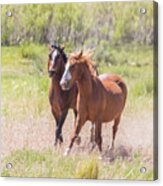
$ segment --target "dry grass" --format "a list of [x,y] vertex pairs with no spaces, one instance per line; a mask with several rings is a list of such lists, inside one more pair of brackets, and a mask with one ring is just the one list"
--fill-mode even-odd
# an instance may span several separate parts
[[[27,119],[21,122],[14,121],[6,126],[4,118],[2,121],[3,124],[2,129],[2,138],[3,144],[2,153],[3,157],[10,154],[14,150],[26,148],[33,149],[39,151],[43,151],[50,148],[55,148],[53,145],[54,140],[55,128],[55,123],[50,111],[45,112],[41,118],[36,120]],[[153,141],[151,139],[153,134],[152,113],[141,113],[141,115],[133,116],[124,115],[124,116],[120,124],[116,139],[116,148],[124,146],[130,151],[130,149],[134,150],[141,149],[149,155],[152,156]],[[82,138],[82,142],[80,146],[74,145],[74,149],[72,153],[76,153],[75,152],[76,147],[78,154],[80,149],[84,154],[85,150],[87,154],[88,152],[90,137],[90,129],[91,123],[87,122],[83,128],[80,134],[81,138]],[[70,111],[64,125],[63,130],[64,143],[60,149],[64,149],[68,144],[70,140],[70,135],[72,131],[73,127],[73,113]],[[103,124],[103,130],[102,134],[103,138],[103,149],[106,150],[112,136],[112,123]],[[84,153],[83,151],[84,147]]]

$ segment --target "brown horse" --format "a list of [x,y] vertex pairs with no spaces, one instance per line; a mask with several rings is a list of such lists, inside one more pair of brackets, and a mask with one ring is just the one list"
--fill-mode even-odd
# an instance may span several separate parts
[[65,150],[65,155],[67,155],[72,147],[75,139],[78,135],[82,127],[87,120],[89,120],[93,123],[95,123],[95,141],[99,148],[100,152],[102,151],[102,140],[101,133],[102,123],[107,122],[114,120],[113,131],[113,137],[112,144],[110,149],[114,147],[114,142],[116,134],[120,120],[121,115],[125,105],[127,94],[127,89],[125,84],[123,80],[119,76],[115,75],[102,75],[101,80],[96,76],[94,76],[93,66],[93,62],[88,54],[83,54],[81,50],[81,52],[77,54],[71,54],[66,66],[64,73],[60,82],[60,84],[63,90],[69,90],[74,83],[77,82],[78,89],[77,104],[77,116],[75,129],[73,133],[69,147]]
[[65,53],[64,51],[64,47],[62,47],[55,45],[51,45],[50,47],[49,45],[50,52],[48,62],[48,69],[49,77],[51,77],[51,85],[49,91],[49,101],[51,106],[51,110],[56,122],[56,130],[55,145],[57,145],[58,139],[61,144],[63,142],[62,131],[62,127],[68,112],[69,108],[73,109],[74,115],[75,113],[75,119],[77,115],[76,107],[77,87],[75,82],[73,86],[72,86],[70,90],[64,91],[60,87],[59,83],[64,71],[66,62],[67,62],[67,58]]
[[[58,139],[61,144],[63,141],[62,132],[62,128],[69,109],[73,109],[75,116],[75,120],[77,115],[76,106],[77,92],[77,87],[76,83],[74,83],[70,90],[64,91],[60,87],[59,83],[63,74],[67,60],[67,57],[64,51],[64,47],[59,46],[55,45],[50,45],[49,48],[50,52],[49,54],[48,65],[48,69],[49,77],[51,77],[51,85],[49,91],[49,101],[51,106],[51,110],[56,122],[55,142],[55,145],[57,145]],[[90,141],[93,142],[94,134],[93,128],[94,129],[93,125],[92,124],[91,133],[91,137]],[[95,74],[94,75],[98,74],[94,66],[95,71],[94,69]],[[78,138],[78,143],[80,143],[80,138]]]

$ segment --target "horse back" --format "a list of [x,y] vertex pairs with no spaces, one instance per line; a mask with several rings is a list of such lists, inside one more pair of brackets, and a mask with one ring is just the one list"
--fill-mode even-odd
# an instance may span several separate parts
[[116,95],[116,94],[118,95],[119,94],[123,94],[125,99],[126,99],[127,93],[127,88],[125,83],[121,77],[117,75],[113,74],[103,74],[99,76],[98,77],[102,83],[105,88],[110,92]]
[[102,95],[103,105],[101,105],[103,112],[102,116],[104,120],[109,121],[110,121],[117,116],[121,114],[125,105],[127,94],[127,89],[125,84],[121,77],[117,75],[111,74],[106,74],[99,76],[99,83],[101,83],[103,87],[103,91],[100,91]]

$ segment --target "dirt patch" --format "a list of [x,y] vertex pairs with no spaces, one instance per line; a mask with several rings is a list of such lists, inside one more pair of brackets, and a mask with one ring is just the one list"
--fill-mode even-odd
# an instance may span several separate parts
[[[37,151],[43,151],[47,149],[53,149],[63,153],[65,148],[68,146],[73,127],[73,122],[74,120],[73,113],[70,111],[65,122],[63,129],[63,134],[64,142],[61,147],[54,147],[55,122],[50,112],[43,113],[41,117],[37,120],[30,118],[22,122],[14,121],[10,123],[3,118],[2,119],[2,157],[9,155],[12,151],[19,150],[25,148],[33,149]],[[133,151],[139,151],[143,154],[145,154],[145,159],[151,160],[153,156],[153,122],[152,113],[147,113],[147,112],[137,116],[125,113],[122,118],[120,124],[119,129],[117,133],[115,147],[114,157],[119,156],[123,158],[129,158]],[[91,123],[87,122],[83,128],[80,134],[82,140],[79,146],[75,144],[72,150],[71,154],[89,154],[90,146],[90,131]],[[103,124],[102,130],[103,144],[103,153],[107,158],[107,152],[108,146],[112,137],[112,123]]]

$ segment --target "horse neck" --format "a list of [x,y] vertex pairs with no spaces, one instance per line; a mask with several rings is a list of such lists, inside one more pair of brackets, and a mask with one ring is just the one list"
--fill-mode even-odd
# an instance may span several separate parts
[[90,74],[89,70],[86,68],[82,70],[84,71],[83,72],[81,77],[77,83],[79,91],[80,96],[83,96],[84,98],[88,98],[92,95],[93,87],[93,78]]
[[60,68],[60,69],[57,73],[53,75],[51,82],[51,84],[53,88],[53,90],[57,91],[61,91],[61,88],[59,82],[60,84],[60,81],[65,69],[63,62],[63,60]]

